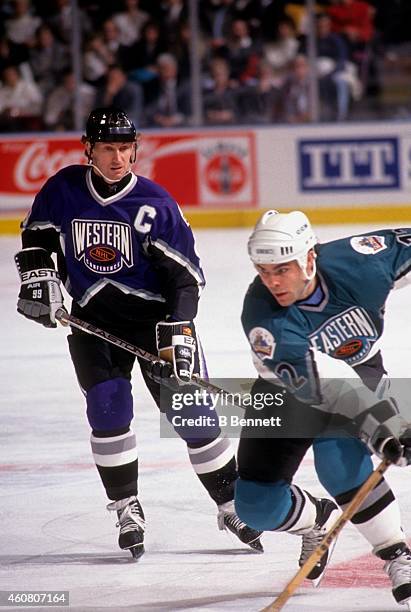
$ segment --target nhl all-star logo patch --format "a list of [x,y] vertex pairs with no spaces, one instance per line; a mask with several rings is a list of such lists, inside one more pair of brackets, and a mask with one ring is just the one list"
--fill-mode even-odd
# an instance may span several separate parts
[[273,336],[267,329],[260,327],[255,327],[250,331],[249,336],[249,340],[253,350],[257,356],[261,359],[272,359],[274,353],[275,347],[275,341]]
[[130,268],[133,264],[133,253],[131,233],[131,229],[129,225],[123,222],[79,219],[73,219],[72,224],[72,236],[74,252],[76,259],[84,262],[85,266],[92,271],[101,274],[112,274],[122,269],[123,264]]
[[383,236],[375,235],[370,236],[359,236],[351,238],[350,242],[353,249],[358,252],[364,254],[370,254],[372,255],[386,249],[385,239]]

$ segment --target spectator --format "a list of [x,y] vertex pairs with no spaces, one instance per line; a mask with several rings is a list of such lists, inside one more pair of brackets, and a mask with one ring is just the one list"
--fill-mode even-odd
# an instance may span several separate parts
[[[74,97],[76,84],[73,72],[67,70],[62,76],[60,85],[56,86],[51,92],[46,103],[44,113],[44,121],[47,129],[58,131],[67,131],[74,130],[75,126],[73,110],[75,105]],[[80,83],[79,89],[82,119],[84,123],[93,106],[95,95],[95,89],[90,85],[86,83]]]
[[14,13],[10,19],[6,20],[5,25],[5,31],[9,40],[16,44],[22,44],[30,46],[33,42],[35,33],[41,23],[41,19],[37,16],[33,16],[30,11],[30,0],[13,0]]
[[230,32],[231,24],[234,17],[234,0],[218,0],[218,2],[208,2],[208,6],[203,9],[203,21],[205,25],[207,33],[211,40],[211,47],[215,49],[220,47],[226,44],[226,40]]
[[133,79],[143,83],[154,78],[156,74],[156,64],[158,56],[166,51],[166,46],[162,37],[159,25],[156,22],[149,20],[143,27],[141,31],[141,37],[126,53],[121,54],[121,63],[124,70],[129,73],[135,71],[134,73],[130,75]]
[[103,22],[102,28],[103,40],[107,48],[115,57],[117,62],[119,55],[119,50],[121,46],[120,37],[120,33],[119,29],[113,19],[108,19]]
[[[349,50],[345,39],[339,34],[331,31],[331,22],[330,17],[324,13],[317,16],[316,30],[317,34],[316,45],[317,43],[317,72],[320,77],[328,76],[334,81],[336,89],[337,101],[337,110],[335,118],[338,121],[342,121],[347,120],[351,98],[358,99],[361,95],[361,84],[358,78],[356,65],[348,61]],[[301,47],[301,52],[306,54],[306,42],[304,41]]]
[[373,23],[374,9],[369,3],[362,0],[333,0],[332,5],[328,7],[327,11],[331,18],[333,31],[343,34],[355,50],[358,44],[364,45],[370,42],[374,34],[374,27]]
[[105,84],[97,90],[95,105],[99,107],[112,107],[121,108],[129,117],[132,122],[137,126],[141,125],[141,118],[143,106],[143,96],[141,87],[136,83],[127,80],[127,75],[119,65],[112,65],[107,72]]
[[[206,34],[213,40],[213,46],[217,46],[222,45],[229,35],[232,21],[238,19],[244,21],[248,24],[253,36],[259,34],[261,26],[261,17],[267,4],[267,0],[262,1],[260,0],[203,0],[199,3],[201,20]],[[277,5],[280,0],[274,0]]]
[[12,65],[4,68],[1,74],[0,97],[0,130],[9,132],[39,129],[41,126],[40,116],[42,103],[42,95],[40,90],[34,82],[27,81],[23,79],[19,71],[18,67]]
[[242,89],[238,97],[239,101],[240,115],[242,123],[257,124],[270,124],[279,120],[280,101],[280,91],[274,70],[270,63],[265,60],[261,60],[258,65],[257,77],[252,84],[251,80],[248,85]]
[[173,55],[165,53],[159,56],[157,62],[158,77],[153,83],[150,89],[150,102],[146,109],[146,121],[149,126],[166,127],[177,127],[186,123],[190,114],[190,100],[187,83],[178,84],[178,67],[177,62]]
[[34,77],[43,94],[46,95],[56,84],[61,74],[69,65],[69,54],[67,48],[56,40],[50,28],[46,24],[42,24],[36,32],[34,45],[29,51],[29,60],[31,69]]
[[0,37],[0,73],[6,66],[13,65],[21,67],[24,64],[30,70],[28,66],[28,48],[24,45],[16,44],[12,42],[4,35]]
[[124,8],[126,10],[114,14],[112,20],[115,24],[118,30],[120,43],[124,46],[130,46],[136,42],[140,37],[141,28],[148,21],[149,16],[146,12],[139,10],[139,0],[123,0]]
[[[170,53],[177,59],[178,65],[178,73],[181,81],[187,80],[191,78],[191,67],[190,46],[191,32],[189,22],[185,21],[185,22],[180,23],[174,44],[170,46]],[[197,43],[199,51],[200,63],[204,61],[206,49],[206,44],[203,33],[201,30],[199,39]]]
[[[233,14],[233,18],[237,20],[241,20],[247,23],[251,37],[255,40],[261,36],[262,16],[265,8],[268,4],[270,0],[235,0]],[[279,0],[274,0],[277,4]]]
[[271,41],[273,38],[273,30],[278,23],[286,17],[285,10],[285,6],[288,0],[266,0],[261,2],[260,17],[261,26],[260,31],[262,38],[267,41]]
[[236,19],[232,21],[230,34],[227,40],[227,47],[228,55],[227,59],[229,63],[231,72],[231,77],[236,80],[242,82],[251,76],[255,76],[255,72],[258,58],[261,52],[260,46],[251,39],[247,22],[240,19]]
[[168,46],[172,45],[175,43],[179,29],[182,23],[186,22],[188,18],[188,13],[185,4],[182,0],[165,0],[161,5],[162,13],[160,19],[166,42]]
[[277,75],[278,79],[284,79],[290,65],[298,53],[299,41],[297,37],[294,21],[287,17],[285,17],[277,23],[275,30],[274,40],[264,44],[263,56],[270,63]]
[[364,89],[367,88],[369,77],[372,76],[374,82],[373,86],[379,90],[376,60],[374,56],[374,24],[373,22],[375,10],[371,5],[362,0],[334,0],[332,6],[328,7],[327,11],[331,19],[333,31],[343,35],[348,43],[349,49],[349,58],[358,66],[360,78]]
[[230,80],[230,72],[228,62],[222,58],[214,58],[210,63],[210,79],[206,84],[203,98],[204,108],[205,123],[209,125],[227,125],[236,123],[239,119],[237,98],[238,94],[238,88],[237,84]]
[[[72,35],[72,9],[70,0],[54,0],[55,10],[46,21],[52,30],[57,39],[61,42],[68,45],[71,43]],[[80,9],[79,12],[79,21],[81,25],[83,36],[87,36],[92,30],[92,24],[90,19],[85,11]]]
[[104,40],[101,32],[97,32],[90,35],[85,45],[85,51],[83,57],[83,65],[84,77],[86,81],[95,86],[100,86],[103,82],[109,66],[115,63],[116,58],[116,54],[110,51]]
[[[306,57],[302,54],[298,54],[293,61],[291,71],[284,83],[281,94],[282,119],[289,123],[301,123],[308,122],[311,116],[310,101],[309,63]],[[327,76],[319,79],[319,91],[321,104],[320,107],[322,120],[329,119],[331,111],[335,103],[335,86],[332,80]]]
[[[178,73],[182,81],[190,78],[191,74],[190,49],[190,43],[191,31],[188,22],[181,22],[179,25],[176,37],[174,44],[170,46],[170,51],[177,61],[178,65]],[[200,39],[199,46],[200,60],[204,57],[205,48],[203,39]]]

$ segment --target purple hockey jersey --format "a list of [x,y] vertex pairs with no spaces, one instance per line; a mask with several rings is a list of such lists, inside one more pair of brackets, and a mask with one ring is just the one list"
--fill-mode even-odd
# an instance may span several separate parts
[[92,169],[85,166],[75,165],[63,169],[48,180],[36,197],[31,210],[23,224],[23,246],[39,246],[58,253],[58,267],[67,291],[79,306],[100,310],[111,309],[115,303],[117,315],[122,316],[118,309],[125,309],[128,318],[140,318],[142,310],[167,314],[176,320],[192,319],[196,315],[199,292],[205,283],[191,229],[173,198],[161,187],[149,179],[131,174],[131,178],[123,188],[104,199],[96,190],[91,177]]

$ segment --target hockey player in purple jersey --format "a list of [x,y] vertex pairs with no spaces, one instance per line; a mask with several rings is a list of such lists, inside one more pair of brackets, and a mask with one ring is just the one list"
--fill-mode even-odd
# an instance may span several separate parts
[[[149,179],[136,175],[131,169],[136,157],[138,138],[135,128],[123,111],[111,108],[100,108],[90,114],[83,139],[89,166],[75,165],[64,168],[46,182],[36,197],[31,210],[23,224],[22,249],[15,257],[21,281],[17,312],[47,327],[56,327],[55,312],[64,305],[59,283],[63,284],[72,298],[71,313],[151,352],[168,353],[174,380],[180,384],[188,383],[193,372],[206,376],[204,359],[193,321],[204,280],[191,229],[173,198],[161,187]],[[136,559],[144,552],[145,515],[137,496],[138,465],[135,435],[132,430],[133,407],[130,378],[135,356],[96,338],[74,329],[68,339],[70,353],[79,383],[86,397],[87,417],[92,430],[91,445],[96,466],[110,502],[107,509],[118,512],[119,548],[130,549]],[[233,502],[236,465],[229,441],[216,426],[200,430],[193,428],[178,432],[185,440],[192,466],[218,508],[219,529],[229,529],[253,549],[261,551],[260,532],[250,528],[236,517]],[[140,360],[139,364],[146,384],[159,408],[163,408],[164,394],[160,407],[161,367]],[[51,256],[52,252],[57,254],[57,271]],[[202,408],[194,407],[196,417]],[[164,410],[168,418],[171,405]]]
[[[238,451],[239,478],[236,485],[235,506],[240,518],[256,529],[282,531],[303,537],[300,565],[305,562],[335,521],[340,507],[346,508],[373,470],[371,455],[375,454],[402,466],[411,464],[411,431],[406,405],[401,410],[391,396],[378,341],[382,335],[386,300],[392,288],[399,283],[404,284],[411,271],[411,228],[381,230],[318,245],[310,223],[304,212],[296,211],[287,214],[269,210],[258,222],[248,242],[248,252],[258,274],[250,286],[244,301],[242,323],[253,353],[254,362],[259,375],[252,391],[262,394],[286,386],[290,396],[283,414],[293,425],[290,436],[256,439],[243,430]],[[372,547],[372,552],[385,562],[385,570],[391,580],[393,597],[401,604],[411,602],[411,553],[401,526],[399,505],[387,481],[383,477],[356,511],[351,522]],[[311,445],[313,450],[316,473],[323,486],[334,499],[318,499],[292,482],[299,465]],[[328,559],[327,552],[307,576],[316,583],[322,577]],[[310,428],[316,416],[315,428]]]

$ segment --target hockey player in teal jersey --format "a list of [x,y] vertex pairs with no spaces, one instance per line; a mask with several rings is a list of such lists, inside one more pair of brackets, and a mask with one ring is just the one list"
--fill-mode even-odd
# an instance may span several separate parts
[[[342,436],[329,429],[325,436],[308,433],[306,437],[250,437],[243,428],[238,453],[240,479],[236,486],[235,507],[240,518],[255,529],[285,531],[302,536],[302,550],[299,562],[301,566],[327,532],[342,508],[346,507],[373,469],[371,455],[388,458],[399,466],[411,464],[411,431],[399,408],[387,390],[389,386],[379,346],[384,324],[384,310],[386,299],[396,283],[404,282],[411,267],[411,229],[382,230],[319,245],[306,214],[296,211],[286,214],[269,211],[258,222],[249,240],[248,251],[258,273],[245,298],[242,320],[259,376],[253,387],[254,392],[273,391],[273,385],[285,386],[292,399],[290,409],[303,424],[313,411],[346,426]],[[401,604],[411,601],[411,555],[402,529],[398,503],[388,483],[383,477],[352,518],[352,523],[372,546],[372,552],[385,561],[384,568],[391,580],[394,599]],[[293,483],[293,476],[311,444],[319,481],[334,499],[317,499]],[[308,576],[317,583],[321,577],[328,560],[326,554]]]

